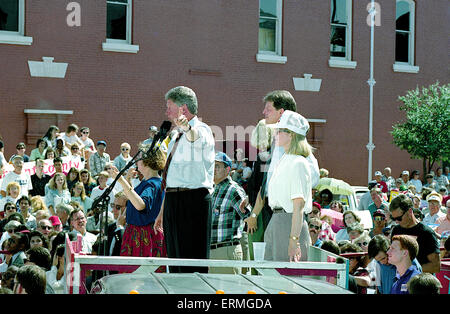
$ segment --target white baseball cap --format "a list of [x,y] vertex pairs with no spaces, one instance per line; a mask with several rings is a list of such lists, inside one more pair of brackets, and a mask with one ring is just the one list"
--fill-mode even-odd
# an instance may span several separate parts
[[380,171],[376,171],[374,175],[377,176],[382,176],[382,173]]
[[301,135],[306,136],[310,126],[306,118],[305,118],[301,115],[295,112],[289,110],[285,110],[282,115],[279,121],[275,124],[274,128],[280,128],[278,129],[284,128]]

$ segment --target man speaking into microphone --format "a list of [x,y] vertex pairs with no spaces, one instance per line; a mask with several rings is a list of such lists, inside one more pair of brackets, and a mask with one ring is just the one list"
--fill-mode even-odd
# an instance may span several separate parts
[[[213,188],[215,146],[213,134],[209,126],[197,118],[198,104],[195,92],[188,87],[178,86],[168,91],[165,96],[166,104],[166,115],[175,124],[177,129],[168,146],[166,167],[163,172],[162,187],[166,192],[162,207],[154,225],[155,232],[164,232],[168,258],[208,259],[210,248],[211,222],[211,192]],[[170,267],[170,272],[208,272],[208,267]]]

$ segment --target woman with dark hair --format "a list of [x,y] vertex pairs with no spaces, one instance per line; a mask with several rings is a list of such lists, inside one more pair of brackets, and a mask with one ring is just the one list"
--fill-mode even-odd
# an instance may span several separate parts
[[[164,169],[166,161],[166,156],[159,147],[155,152],[146,156],[137,162],[137,169],[143,176],[141,183],[133,189],[132,185],[122,176],[117,180],[122,186],[124,192],[128,199],[126,207],[126,221],[127,225],[123,237],[120,255],[125,256],[156,257],[162,257],[167,256],[163,233],[159,232],[155,233],[153,227],[155,220],[159,214],[164,196],[161,186],[162,180],[158,173],[159,171]],[[111,177],[115,178],[119,171],[113,166],[109,171]],[[141,145],[140,151],[148,151],[150,145]],[[128,171],[136,171],[131,169]]]
[[59,129],[57,126],[53,125],[51,125],[44,136],[43,135],[43,140],[47,143],[47,147],[51,148],[49,147],[55,148],[56,146],[56,138],[58,137],[59,133]]
[[80,170],[80,181],[83,183],[85,191],[86,196],[90,197],[91,195],[92,189],[98,185],[94,179],[93,179],[89,170],[87,169],[84,169]]
[[44,159],[45,157],[45,152],[48,144],[47,143],[43,138],[39,138],[37,141],[36,148],[31,151],[30,156],[30,161],[33,161],[37,159],[37,158]]
[[330,208],[331,203],[333,200],[333,195],[331,191],[327,189],[325,189],[321,191],[320,192],[321,203],[320,204],[322,208]]
[[37,247],[35,246],[40,246],[48,249],[48,241],[44,234],[37,230],[34,230],[29,233],[30,244],[30,248]]
[[66,177],[67,181],[67,187],[70,192],[72,192],[72,189],[77,182],[81,181],[80,176],[80,172],[77,168],[73,167],[71,167]]
[[341,241],[348,240],[350,239],[349,236],[347,228],[354,223],[358,223],[362,220],[361,219],[355,212],[348,210],[343,213],[343,218],[344,228],[340,230],[336,233],[335,241],[338,243]]

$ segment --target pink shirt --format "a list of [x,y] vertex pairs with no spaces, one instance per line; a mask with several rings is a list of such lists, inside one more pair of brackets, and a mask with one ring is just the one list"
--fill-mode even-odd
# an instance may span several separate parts
[[435,230],[437,233],[441,234],[446,231],[450,231],[450,220],[448,219],[448,215],[444,215],[446,216],[441,217],[436,220],[436,224],[440,224],[439,225]]

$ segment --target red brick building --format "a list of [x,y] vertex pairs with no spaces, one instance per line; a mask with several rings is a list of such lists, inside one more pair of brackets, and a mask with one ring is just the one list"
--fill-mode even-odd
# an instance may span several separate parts
[[[5,156],[9,159],[19,141],[28,143],[28,154],[51,124],[57,124],[63,131],[71,123],[90,127],[93,140],[107,139],[110,157],[118,156],[120,143],[127,141],[135,148],[138,142],[145,139],[150,125],[159,125],[166,119],[164,93],[174,86],[185,85],[195,89],[199,102],[199,116],[210,125],[217,126],[226,135],[226,126],[253,127],[262,116],[262,98],[267,92],[277,89],[288,89],[297,101],[298,111],[310,120],[312,128],[309,138],[317,150],[319,166],[330,170],[330,176],[341,178],[356,186],[367,184],[369,117],[370,36],[367,7],[370,1],[340,0],[232,0],[94,0],[62,1],[0,0],[0,135],[5,143]],[[447,0],[378,0],[376,6],[374,49],[373,139],[373,172],[390,165],[395,177],[403,170],[421,169],[421,161],[410,159],[409,155],[392,145],[391,126],[404,118],[397,97],[418,86],[427,86],[437,81],[448,83],[448,53],[449,5]],[[306,75],[322,81],[299,80]]]

